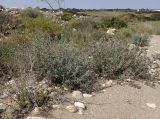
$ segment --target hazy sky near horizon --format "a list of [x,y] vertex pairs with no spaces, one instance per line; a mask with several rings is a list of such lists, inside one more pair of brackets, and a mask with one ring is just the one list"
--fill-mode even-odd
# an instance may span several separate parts
[[[156,9],[160,9],[160,0],[65,0],[65,4],[63,1],[62,6],[62,7],[69,8],[79,8],[94,9],[107,8],[105,9],[114,8],[145,8]],[[0,0],[0,4],[6,7],[17,7],[21,8],[26,7],[37,7],[35,6],[44,7],[48,7],[48,6],[45,2],[41,2],[41,0]],[[52,2],[53,6],[56,8],[57,8],[57,4],[54,2]],[[49,0],[51,1],[53,0]]]

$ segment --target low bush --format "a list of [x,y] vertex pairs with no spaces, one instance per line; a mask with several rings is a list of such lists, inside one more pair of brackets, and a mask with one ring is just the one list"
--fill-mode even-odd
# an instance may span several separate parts
[[10,73],[11,68],[10,67],[9,62],[10,64],[11,52],[12,46],[10,44],[6,43],[0,42],[0,77],[3,76],[4,76]]
[[42,75],[45,76],[50,77],[49,79],[55,84],[59,83],[64,85],[70,89],[71,90],[78,89],[89,92],[92,90],[92,86],[94,81],[94,74],[90,67],[90,61],[87,56],[85,52],[78,48],[73,45],[63,42],[65,43],[57,43],[57,41],[51,41],[51,39],[46,39],[46,36],[40,35],[35,38],[38,40],[34,40],[33,43],[27,46],[20,46],[17,50],[19,51],[17,52],[16,52],[19,63],[23,69],[27,72],[33,70],[38,72]]
[[40,11],[37,9],[28,8],[24,10],[23,10],[21,14],[23,18],[29,17],[30,18],[35,18],[43,16],[41,12],[40,14]]
[[150,17],[152,20],[159,21],[160,19],[160,13],[156,12],[158,13],[152,13]]
[[74,14],[69,12],[65,12],[60,15],[60,16],[62,20],[66,21],[70,21],[72,18]]
[[57,23],[52,21],[49,19],[45,17],[38,17],[33,19],[31,18],[27,18],[24,20],[25,30],[24,28],[25,33],[35,33],[40,31],[44,32],[48,32],[46,33],[50,34],[50,36],[54,38],[54,37],[60,33],[61,29],[61,28],[60,24]]
[[12,22],[12,18],[11,15],[6,12],[0,12],[0,36],[1,38],[4,34],[4,36],[9,34],[9,33],[11,29]]
[[[108,37],[103,39],[103,38],[96,36],[98,38],[92,39],[95,35],[94,33],[89,37],[84,38],[84,36],[77,35],[77,32],[84,35],[86,34],[81,33],[86,31],[81,31],[73,32],[72,30],[69,32],[72,32],[68,37],[62,36],[62,39],[57,41],[57,40],[54,41],[50,39],[47,34],[37,34],[31,44],[18,47],[19,51],[15,53],[20,56],[17,56],[19,63],[27,72],[32,71],[40,72],[39,73],[41,76],[46,77],[51,80],[53,84],[60,84],[66,87],[71,90],[79,90],[87,92],[91,92],[94,84],[96,80],[95,73],[112,79],[117,79],[124,75],[128,75],[125,77],[144,78],[148,78],[148,61],[146,57],[139,47],[130,44],[127,40],[123,40],[115,39],[115,37],[111,38]],[[73,40],[75,40],[74,33],[83,44]],[[73,39],[67,39],[71,37]]]
[[[129,42],[122,40],[114,40],[105,41],[97,43],[97,46],[96,44],[93,54],[93,58],[96,70],[96,72],[100,73],[103,76],[108,77],[106,78],[116,79],[121,77],[122,76],[127,74],[129,78],[130,77],[139,77],[148,78],[148,64],[145,58],[147,57],[145,55],[144,58],[140,58],[143,57],[143,54],[138,47],[133,47],[132,49]],[[138,63],[139,65],[139,66],[137,65]],[[143,68],[142,66],[143,64]]]
[[73,28],[78,28],[79,24],[80,24],[80,20],[73,19],[69,21],[69,26]]
[[48,100],[48,96],[46,92],[45,93],[44,89],[40,88],[34,89],[30,89],[25,80],[29,77],[28,76],[24,76],[26,77],[22,77],[26,79],[20,79],[19,81],[15,81],[17,82],[17,99],[16,101],[20,108],[21,109],[26,107],[33,108],[31,107],[36,106],[40,107],[44,105]]
[[119,29],[116,33],[116,36],[120,38],[121,39],[127,39],[125,38],[129,39],[132,38],[132,37],[135,32],[135,30],[131,28],[121,28],[123,29]]
[[136,46],[145,47],[143,46],[148,46],[150,41],[149,38],[150,37],[146,34],[136,34],[133,38],[133,42]]
[[126,22],[123,20],[117,17],[114,17],[110,19],[104,19],[102,23],[101,24],[102,28],[115,28],[119,29],[125,27],[127,27],[128,26]]

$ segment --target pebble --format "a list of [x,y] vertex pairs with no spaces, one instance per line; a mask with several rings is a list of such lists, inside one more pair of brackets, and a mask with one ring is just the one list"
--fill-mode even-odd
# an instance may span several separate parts
[[83,97],[88,98],[90,98],[94,96],[90,94],[89,94],[83,94]]
[[157,108],[156,107],[156,104],[152,103],[146,103],[147,106],[153,109]]
[[110,80],[106,82],[106,87],[111,87],[113,83],[113,82],[114,81]]
[[51,106],[55,109],[60,109],[60,105],[53,105]]
[[71,105],[69,106],[67,106],[66,109],[67,110],[72,113],[76,113],[78,111],[76,107]]
[[73,91],[72,93],[72,97],[78,99],[84,98],[83,97],[83,96],[81,92],[79,91]]
[[36,107],[35,106],[34,110],[31,111],[31,115],[34,116],[42,114],[41,113],[40,108]]
[[84,104],[80,102],[76,102],[74,103],[75,107],[76,107],[84,109],[86,108]]

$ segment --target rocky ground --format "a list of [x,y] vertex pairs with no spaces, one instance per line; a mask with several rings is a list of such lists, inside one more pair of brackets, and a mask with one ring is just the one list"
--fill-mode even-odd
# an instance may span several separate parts
[[[63,92],[65,96],[60,95],[56,95],[55,90],[62,91],[56,87],[52,90],[49,96],[54,98],[55,94],[57,97],[57,102],[53,103],[51,109],[47,109],[47,111],[44,111],[37,107],[32,110],[27,119],[60,119],[160,119],[160,86],[157,80],[156,83],[152,82],[148,83],[147,81],[133,81],[130,79],[126,79],[126,81],[118,83],[111,80],[102,83],[103,90],[90,94],[83,94],[79,91],[75,91],[69,94],[68,91]],[[148,51],[148,56],[151,56],[153,54],[160,53],[160,36],[152,36],[150,44]],[[0,111],[5,110],[7,106],[16,102],[12,99],[7,97],[4,92],[6,88],[1,84],[0,99]],[[159,72],[159,67],[156,67],[158,63],[160,66],[159,60],[154,60],[156,66],[152,66],[151,72],[154,73]],[[50,90],[47,85],[45,81],[35,85],[40,85]],[[11,79],[10,84],[14,85],[15,81],[14,83]],[[30,82],[30,84],[34,84],[34,82]],[[4,105],[4,103],[7,104],[8,105]]]

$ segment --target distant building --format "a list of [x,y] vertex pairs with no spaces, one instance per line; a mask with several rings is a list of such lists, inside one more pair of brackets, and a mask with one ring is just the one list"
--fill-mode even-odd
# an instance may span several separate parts
[[150,10],[156,12],[160,12],[160,9],[152,9],[154,10]]

